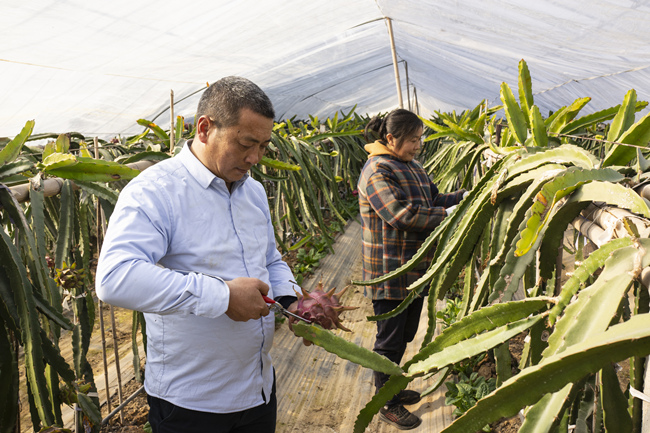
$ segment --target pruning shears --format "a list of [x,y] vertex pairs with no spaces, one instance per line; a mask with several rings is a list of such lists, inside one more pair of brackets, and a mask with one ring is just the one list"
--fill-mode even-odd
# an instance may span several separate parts
[[[264,300],[267,304],[271,304],[269,308],[279,312],[287,317],[292,317],[305,322],[311,325],[312,322],[296,314],[290,312],[281,305],[274,300],[267,296],[262,295]],[[184,274],[188,274],[192,271],[168,268],[171,270]],[[202,274],[215,278],[217,278],[216,276],[205,273]]]
[[269,297],[263,295],[264,300],[267,304],[271,304],[269,308],[275,310],[280,313],[288,317],[292,317],[300,320],[309,324],[313,323],[311,321],[291,312],[290,312],[277,302]]

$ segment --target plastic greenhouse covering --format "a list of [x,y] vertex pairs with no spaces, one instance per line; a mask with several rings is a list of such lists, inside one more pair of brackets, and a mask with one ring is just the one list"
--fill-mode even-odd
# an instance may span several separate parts
[[469,0],[302,0],[172,1],[123,0],[103,1],[4,0],[0,5],[0,98],[0,136],[15,136],[28,119],[36,119],[35,133],[77,131],[87,135],[108,136],[134,134],[143,130],[135,121],[141,117],[169,127],[170,90],[174,92],[175,114],[191,117],[205,85],[227,75],[242,75],[254,81],[268,93],[276,108],[277,120],[312,115],[324,118],[355,107],[359,114],[385,112],[399,106],[389,31],[390,18],[404,106],[427,116],[439,111],[473,109],[483,98],[498,106],[500,83],[507,82],[516,93],[518,60],[525,59],[530,70],[535,101],[544,115],[580,97],[593,98],[581,113],[586,114],[620,104],[629,89],[636,89],[639,100],[650,100],[650,0]]

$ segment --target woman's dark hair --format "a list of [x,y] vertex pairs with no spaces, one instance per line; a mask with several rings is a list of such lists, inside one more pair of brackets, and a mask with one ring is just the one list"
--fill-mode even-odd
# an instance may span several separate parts
[[388,143],[386,137],[389,132],[396,139],[400,147],[403,139],[415,133],[423,127],[423,123],[419,117],[414,113],[405,109],[395,109],[382,118],[378,116],[373,117],[366,126],[364,133],[365,141],[372,142],[379,139],[384,144]]
[[274,118],[275,114],[271,101],[265,93],[255,84],[249,80],[241,77],[231,76],[220,79],[205,90],[198,104],[196,118],[206,115],[212,119],[218,128],[233,126],[239,121],[240,111],[245,108],[270,119]]

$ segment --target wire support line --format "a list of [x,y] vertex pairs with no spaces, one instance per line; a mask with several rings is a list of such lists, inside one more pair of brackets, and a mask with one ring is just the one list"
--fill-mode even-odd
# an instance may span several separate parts
[[618,145],[636,148],[644,150],[650,150],[649,146],[644,146],[632,144],[606,140],[594,137],[581,136],[565,134],[549,132],[548,135],[555,135],[559,137],[564,137],[591,141],[609,144]]
[[635,72],[646,69],[650,67],[650,65],[645,65],[638,67],[629,69],[595,76],[576,79],[572,79],[554,86],[534,93],[534,95],[538,95],[543,93],[548,92],[566,85],[574,82],[578,83],[582,81],[587,81],[596,79],[609,77],[626,73]]
[[387,18],[383,16],[358,24],[354,26],[350,27],[350,29],[352,29],[363,26],[369,24],[385,20]]
[[[195,95],[196,94],[206,90],[210,85],[208,81],[205,87],[202,87],[196,90],[191,92],[185,96],[174,101],[173,104],[175,106],[181,102]],[[170,110],[170,107],[166,107],[160,112],[154,116],[151,120],[152,122],[156,120],[157,118],[165,113]]]
[[[358,79],[361,77],[386,68],[393,67],[392,63],[384,65],[365,71],[353,76],[344,79],[320,89],[313,93],[302,97],[299,102],[303,102],[311,98],[323,101],[324,100],[315,96],[327,90],[334,88],[342,83]],[[278,118],[282,119],[288,114],[285,110]],[[397,62],[400,63],[405,61],[403,59]],[[331,101],[324,101],[331,104]]]
[[[128,148],[128,150],[141,150],[139,149],[132,149],[137,145],[142,142],[139,141],[131,144],[108,144],[100,146],[99,148],[107,150],[119,148]],[[74,154],[79,154],[81,157],[81,151],[89,149],[78,148],[80,149],[69,149],[67,153]],[[32,152],[28,155],[41,156],[45,153],[43,152]],[[99,159],[98,157],[94,159]]]
[[[386,68],[393,67],[392,63],[384,65],[362,72],[358,74],[339,81],[333,84],[323,88],[307,96],[305,96],[299,101],[302,102],[318,94],[335,87],[342,83],[354,80],[359,78],[363,76]],[[404,59],[397,62],[400,63],[404,62]]]
[[638,215],[634,214],[628,215],[630,216],[620,217],[614,214],[611,210],[612,208],[618,209],[622,209],[618,207],[614,207],[604,202],[592,202],[593,206],[597,209],[593,211],[585,217],[588,219],[593,216],[596,212],[601,211],[599,212],[605,213],[615,218],[616,222],[621,222],[625,218],[633,220],[637,220],[643,222],[648,222],[648,219]]
[[199,84],[195,81],[176,80],[168,79],[147,77],[112,73],[107,72],[103,73],[85,69],[77,69],[27,62],[13,60],[0,58],[0,62],[42,68],[73,72],[82,72],[88,74],[113,77],[134,79],[139,80],[159,82],[179,83],[186,84]]

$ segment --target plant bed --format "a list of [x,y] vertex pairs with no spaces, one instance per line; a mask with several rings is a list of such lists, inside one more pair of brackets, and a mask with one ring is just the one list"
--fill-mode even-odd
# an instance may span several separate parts
[[495,423],[491,424],[492,432],[495,433],[517,433],[522,424],[522,423],[518,415],[510,418],[505,418],[500,420]]
[[[122,423],[119,413],[115,414],[106,425],[102,426],[101,433],[145,433],[144,427],[147,422],[149,409],[147,401],[147,393],[143,390],[121,410],[123,421]],[[142,385],[142,384],[133,379],[123,386],[123,395],[124,399],[136,392]],[[111,399],[111,406],[114,410],[119,404],[118,396],[114,395]]]
[[[467,409],[468,400],[479,399],[489,392],[488,384],[493,384],[496,380],[496,366],[492,356],[485,356],[473,365],[471,361],[463,363],[457,368],[465,370],[461,373],[453,373],[453,385],[446,386],[449,390],[446,395],[452,400],[454,398],[458,399],[458,407]],[[522,332],[509,341],[509,346],[511,358],[511,367],[513,376],[519,372],[519,365],[524,347],[527,332]],[[516,433],[523,423],[517,414],[516,416],[508,418],[503,418],[490,424],[490,432],[497,433]],[[459,375],[464,383],[463,390],[464,395],[459,396],[460,391],[458,387]]]
[[[498,421],[491,424],[490,426],[493,433],[517,433],[522,424],[521,418],[517,415],[509,418],[503,418]],[[511,353],[513,374],[516,374],[522,355],[524,347],[524,343],[527,333],[521,333],[509,341],[510,355]]]

